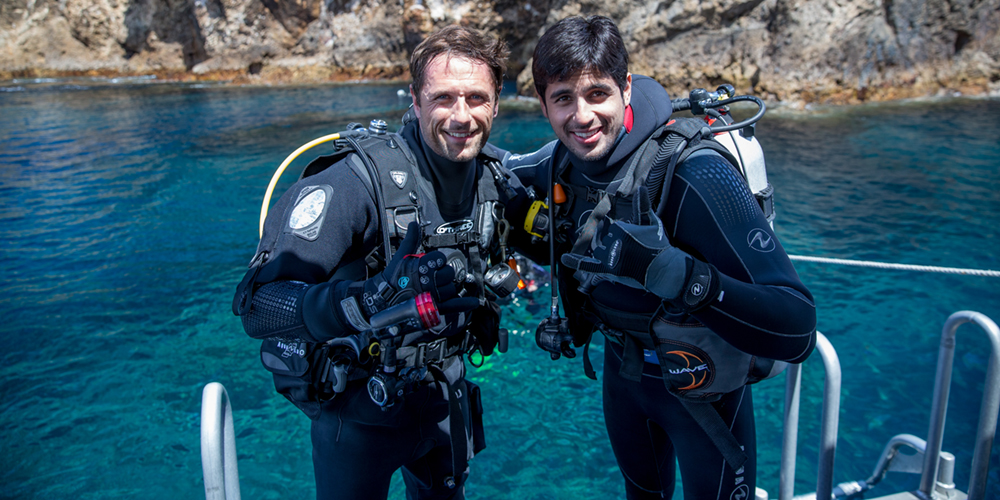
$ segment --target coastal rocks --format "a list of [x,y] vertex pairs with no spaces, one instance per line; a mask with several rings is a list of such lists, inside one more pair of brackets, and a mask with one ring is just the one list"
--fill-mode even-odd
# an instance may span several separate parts
[[1000,95],[1000,0],[648,0],[640,3],[617,0],[403,0],[388,2],[381,0],[5,0],[0,5],[0,79],[39,76],[100,75],[154,75],[167,79],[218,79],[241,83],[295,83],[408,78],[408,55],[427,33],[454,22],[486,30],[506,39],[512,52],[508,73],[524,95],[533,95],[529,63],[534,44],[547,26],[568,15],[604,14],[616,20],[629,49],[632,71],[653,76],[675,96],[694,88],[729,83],[772,100],[801,105],[812,102],[851,103],[951,93]]

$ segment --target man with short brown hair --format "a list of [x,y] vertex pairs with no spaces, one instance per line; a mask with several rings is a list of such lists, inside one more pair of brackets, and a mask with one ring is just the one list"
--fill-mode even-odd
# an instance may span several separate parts
[[475,30],[451,26],[431,35],[416,48],[411,59],[413,109],[397,134],[376,127],[344,134],[347,145],[332,156],[317,158],[269,212],[254,264],[238,288],[234,307],[248,335],[262,340],[262,362],[274,375],[276,388],[310,417],[317,499],[386,499],[392,474],[401,467],[409,499],[463,499],[468,460],[484,446],[479,388],[465,377],[464,355],[477,350],[488,356],[498,341],[499,309],[494,302],[498,285],[485,277],[491,266],[506,265],[504,240],[499,233],[505,206],[514,194],[510,174],[499,165],[505,153],[487,143],[497,108],[508,51],[502,42]]

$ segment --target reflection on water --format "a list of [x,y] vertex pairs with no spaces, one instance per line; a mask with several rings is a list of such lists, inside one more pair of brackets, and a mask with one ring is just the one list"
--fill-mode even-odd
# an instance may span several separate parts
[[[309,498],[313,490],[307,419],[275,393],[257,358],[257,343],[245,336],[230,309],[231,295],[255,247],[260,198],[275,166],[301,143],[375,116],[395,120],[405,105],[391,85],[264,89],[128,83],[113,86],[59,81],[8,84],[0,95],[0,234],[3,240],[0,288],[3,345],[0,425],[5,453],[0,459],[4,498],[196,498],[203,495],[198,437],[200,392],[206,382],[221,381],[229,390],[234,406],[244,498]],[[939,103],[871,106],[814,117],[766,117],[758,126],[777,200],[777,231],[789,253],[952,267],[998,269],[1000,104],[995,101],[949,101]],[[938,337],[946,316],[959,309],[976,309],[1000,321],[995,278],[924,274],[799,262],[796,267],[817,298],[821,328],[839,352],[844,381],[835,481],[866,479],[887,439],[900,432],[926,436]],[[621,498],[623,489],[603,424],[599,384],[584,378],[580,360],[553,362],[533,345],[533,328],[545,313],[548,287],[505,305],[504,324],[513,331],[510,353],[491,357],[469,375],[484,388],[488,448],[472,462],[469,498]],[[945,446],[957,456],[956,483],[965,489],[989,344],[971,327],[961,328]],[[761,485],[776,497],[784,384],[780,378],[755,387]],[[818,358],[805,364],[797,493],[814,490],[822,369]],[[491,140],[516,152],[529,151],[554,138],[538,112],[502,110]],[[916,479],[890,473],[881,494],[916,486]],[[994,446],[989,493],[998,496],[998,446]],[[597,340],[591,354],[599,369],[603,343]],[[403,497],[397,480],[393,497]]]

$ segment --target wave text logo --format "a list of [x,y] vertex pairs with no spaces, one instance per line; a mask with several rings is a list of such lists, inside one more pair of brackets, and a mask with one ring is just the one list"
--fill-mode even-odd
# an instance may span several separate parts
[[704,384],[709,374],[709,367],[702,359],[695,355],[688,352],[679,351],[670,351],[666,354],[676,355],[684,359],[686,366],[682,368],[670,369],[669,372],[674,375],[688,374],[691,378],[691,383],[687,386],[678,388],[678,390],[690,390],[695,389]]

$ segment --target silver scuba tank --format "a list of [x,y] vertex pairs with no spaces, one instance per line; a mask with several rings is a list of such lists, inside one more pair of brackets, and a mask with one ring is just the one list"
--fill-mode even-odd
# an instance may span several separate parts
[[773,208],[773,188],[767,180],[766,165],[762,149],[754,134],[746,132],[749,128],[752,132],[753,127],[749,126],[742,129],[726,131],[714,136],[715,140],[724,146],[738,161],[737,166],[745,178],[752,193],[761,205],[767,219],[772,228],[775,215]]
[[[775,217],[773,203],[773,188],[767,181],[766,168],[762,149],[755,136],[755,124],[765,113],[766,107],[763,101],[756,97],[748,95],[736,95],[734,87],[728,84],[722,84],[713,93],[701,88],[692,90],[688,97],[672,100],[673,111],[690,110],[695,116],[705,116],[716,141],[724,146],[737,160],[737,167],[745,178],[751,191],[760,205],[767,220],[772,228]],[[733,117],[729,113],[729,105],[741,101],[752,102],[758,106],[757,113],[748,119],[733,123]],[[718,119],[722,119],[719,125],[712,124]]]

